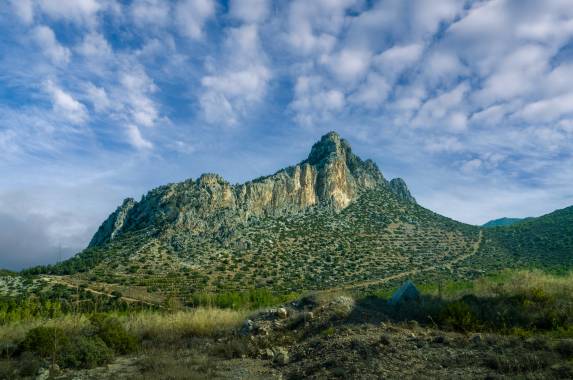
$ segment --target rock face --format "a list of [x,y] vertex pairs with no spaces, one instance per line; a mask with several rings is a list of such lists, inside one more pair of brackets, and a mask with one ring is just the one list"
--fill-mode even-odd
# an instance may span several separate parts
[[90,246],[97,246],[105,244],[124,232],[145,229],[160,229],[166,226],[173,226],[179,231],[187,231],[192,234],[215,234],[223,237],[240,224],[259,218],[299,213],[310,207],[323,206],[339,211],[345,208],[363,192],[381,186],[386,187],[404,199],[413,200],[404,182],[400,180],[386,181],[374,162],[370,160],[363,161],[352,153],[350,145],[336,133],[330,132],[314,144],[307,159],[294,166],[279,171],[273,175],[237,185],[232,185],[216,174],[204,174],[197,179],[164,186],[152,190],[138,202],[128,199],[103,223],[91,241]]
[[402,178],[394,178],[389,182],[389,186],[392,192],[396,195],[401,199],[408,202],[416,203],[415,198],[411,194],[405,182]]

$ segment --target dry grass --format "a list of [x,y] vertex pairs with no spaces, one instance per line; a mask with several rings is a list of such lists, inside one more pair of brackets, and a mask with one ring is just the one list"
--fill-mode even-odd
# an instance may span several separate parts
[[53,327],[57,327],[71,334],[76,334],[81,330],[85,328],[89,325],[89,321],[87,317],[82,315],[66,315],[59,318],[51,320],[44,320],[40,319],[34,320],[28,320],[20,322],[16,322],[1,326],[0,327],[0,347],[3,347],[18,343],[23,340],[28,331],[39,326]]
[[[246,317],[248,312],[235,311],[227,309],[199,308],[188,311],[181,311],[172,313],[142,312],[117,317],[128,331],[144,339],[166,343],[176,341],[186,337],[207,337],[220,335],[240,326]],[[23,340],[28,331],[38,326],[57,327],[72,335],[89,326],[89,321],[87,317],[82,315],[68,315],[52,320],[31,320],[0,326],[0,349],[14,345]]]
[[479,296],[492,296],[501,294],[508,295],[529,293],[532,290],[542,290],[544,294],[567,299],[573,297],[573,272],[563,276],[557,276],[538,271],[520,271],[511,273],[506,279],[503,275],[501,281],[489,281],[485,279],[477,281],[473,293]]
[[215,336],[222,334],[239,327],[247,316],[247,312],[226,309],[204,308],[200,308],[189,311],[181,311],[173,313],[141,313],[135,314],[122,318],[122,322],[129,331],[144,339],[167,342],[175,341],[184,337],[190,337],[194,336],[198,337]]

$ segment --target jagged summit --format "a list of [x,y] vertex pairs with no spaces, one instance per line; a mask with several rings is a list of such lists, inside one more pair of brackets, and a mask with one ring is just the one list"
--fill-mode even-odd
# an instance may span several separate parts
[[297,214],[310,207],[321,206],[340,211],[366,191],[377,188],[387,189],[404,201],[415,202],[404,182],[387,182],[373,160],[364,161],[352,153],[350,144],[334,132],[329,132],[313,145],[307,159],[294,166],[279,171],[273,175],[233,186],[217,174],[205,173],[196,180],[188,180],[180,183],[165,185],[151,191],[138,202],[128,199],[102,224],[90,242],[90,246],[101,246],[126,232],[144,229],[187,231],[191,234],[220,234],[224,231],[232,231],[236,226],[246,223],[253,218]]
[[318,164],[324,160],[334,157],[347,157],[352,155],[351,148],[347,141],[343,139],[335,132],[330,132],[321,137],[321,139],[312,146],[311,151],[306,161],[312,165]]

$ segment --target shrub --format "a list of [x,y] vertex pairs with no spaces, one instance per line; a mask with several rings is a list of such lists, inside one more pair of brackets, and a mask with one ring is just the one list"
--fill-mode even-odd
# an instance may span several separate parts
[[26,335],[24,339],[19,346],[19,351],[24,352],[26,351],[35,353],[43,358],[48,358],[56,355],[61,349],[69,344],[69,339],[61,329],[52,327],[44,327],[42,326],[31,329]]
[[63,351],[59,362],[63,367],[72,368],[93,368],[110,362],[113,358],[113,350],[106,345],[100,337],[92,337],[78,336],[71,340],[70,342]]
[[442,310],[439,317],[441,321],[455,329],[459,330],[468,331],[475,329],[477,322],[476,318],[472,310],[469,305],[462,301],[457,301],[449,304]]
[[110,348],[119,354],[125,354],[134,352],[138,349],[139,345],[137,337],[127,332],[118,319],[101,314],[95,314],[89,319],[95,328],[95,335],[100,338]]

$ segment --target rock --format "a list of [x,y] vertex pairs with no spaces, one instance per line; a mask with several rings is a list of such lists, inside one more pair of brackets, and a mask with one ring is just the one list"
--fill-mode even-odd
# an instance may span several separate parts
[[354,308],[355,304],[354,300],[347,296],[338,296],[333,300],[329,303],[327,308],[331,310],[336,314],[342,316],[349,314]]
[[286,308],[279,308],[278,310],[277,308],[276,315],[281,319],[286,319],[288,317],[288,313]]
[[255,323],[251,320],[249,319],[244,322],[242,328],[241,326],[240,334],[244,336],[251,334],[254,331],[255,327]]
[[404,201],[412,203],[416,203],[415,198],[411,194],[405,182],[402,178],[393,178],[389,183],[389,187],[392,192],[400,199]]
[[305,321],[309,321],[314,319],[314,313],[310,311],[309,312],[305,312],[303,315],[303,317]]
[[155,228],[159,227],[175,229],[181,234],[213,236],[225,240],[235,227],[239,226],[250,218],[296,214],[318,204],[326,205],[338,211],[346,207],[364,191],[378,187],[386,187],[391,189],[376,165],[370,160],[363,161],[353,153],[349,144],[336,133],[332,132],[327,134],[314,144],[307,159],[294,166],[279,171],[273,175],[261,178],[241,184],[232,185],[218,175],[210,173],[201,175],[198,179],[162,186],[150,191],[138,202],[128,199],[102,224],[90,242],[90,247],[102,246],[125,233],[146,228]]
[[412,282],[412,281],[408,280],[393,294],[391,298],[388,302],[391,305],[397,305],[406,302],[417,301],[420,297],[420,293]]
[[260,350],[260,356],[264,359],[273,359],[275,355],[273,351],[271,349],[267,348],[268,349]]
[[49,369],[45,368],[40,368],[37,373],[35,380],[45,380],[49,379],[50,375],[50,373]]
[[275,363],[279,364],[280,365],[284,365],[288,364],[289,360],[289,355],[288,350],[282,347],[277,347],[273,348],[274,359]]

